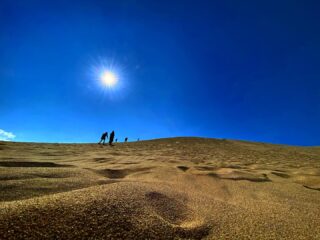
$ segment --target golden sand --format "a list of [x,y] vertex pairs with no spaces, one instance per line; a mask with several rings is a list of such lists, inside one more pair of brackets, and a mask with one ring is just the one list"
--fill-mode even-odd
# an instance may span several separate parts
[[113,147],[90,144],[49,144],[0,142],[0,239],[320,239],[320,147],[296,147],[239,141],[193,138],[173,138],[131,143],[119,143]]

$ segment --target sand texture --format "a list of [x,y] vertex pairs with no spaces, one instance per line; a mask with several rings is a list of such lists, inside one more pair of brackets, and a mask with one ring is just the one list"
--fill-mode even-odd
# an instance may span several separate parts
[[320,239],[320,147],[296,147],[239,141],[196,138],[173,138],[129,143],[119,143],[112,147],[93,144],[51,144],[0,142],[0,239]]

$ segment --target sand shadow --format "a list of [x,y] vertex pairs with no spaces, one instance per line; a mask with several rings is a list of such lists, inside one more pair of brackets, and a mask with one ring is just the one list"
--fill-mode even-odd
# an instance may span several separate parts
[[282,172],[271,172],[272,174],[278,176],[279,177],[286,178],[290,178],[290,175],[286,174]]
[[186,166],[177,166],[177,168],[185,172],[186,171],[190,168]]
[[152,169],[152,167],[146,167],[144,168],[123,169],[110,169],[96,170],[92,170],[95,172],[108,178],[113,179],[119,179],[124,178],[129,175],[135,173],[146,171]]
[[198,166],[194,167],[194,168],[200,171],[211,171],[217,169],[217,167],[207,166]]
[[302,185],[306,188],[312,190],[320,191],[320,188],[312,187],[306,186],[308,185]]
[[73,165],[62,164],[58,164],[51,162],[40,162],[22,161],[2,161],[1,163],[0,161],[0,166],[3,167],[51,167],[55,168],[60,167],[73,167]]
[[243,180],[253,182],[271,182],[271,181],[266,174],[257,175],[253,175],[244,173],[223,174],[220,174],[212,172],[207,174],[208,176],[212,177],[226,180],[241,181]]
[[100,157],[92,159],[96,162],[103,163],[108,162],[114,160],[112,158]]

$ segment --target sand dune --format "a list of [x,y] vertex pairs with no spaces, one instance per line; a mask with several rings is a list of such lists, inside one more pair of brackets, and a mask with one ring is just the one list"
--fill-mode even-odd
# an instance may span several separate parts
[[185,239],[320,239],[320,147],[297,147],[238,141],[195,138],[173,138],[131,143],[118,143],[115,147],[101,146],[94,144],[51,144],[0,142],[0,239],[6,239]]

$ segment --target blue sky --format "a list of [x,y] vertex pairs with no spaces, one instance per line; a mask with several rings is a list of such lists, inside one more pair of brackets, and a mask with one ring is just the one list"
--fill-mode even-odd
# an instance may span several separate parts
[[[196,136],[237,139],[300,145],[320,145],[320,18],[318,1],[163,1],[94,1],[76,1],[0,0],[0,129],[15,135],[15,141],[64,142],[97,142],[102,132],[114,130],[120,141],[128,135],[129,140],[179,136]],[[103,66],[112,66],[118,77],[118,85],[113,89],[106,89],[98,80],[98,69]]]

